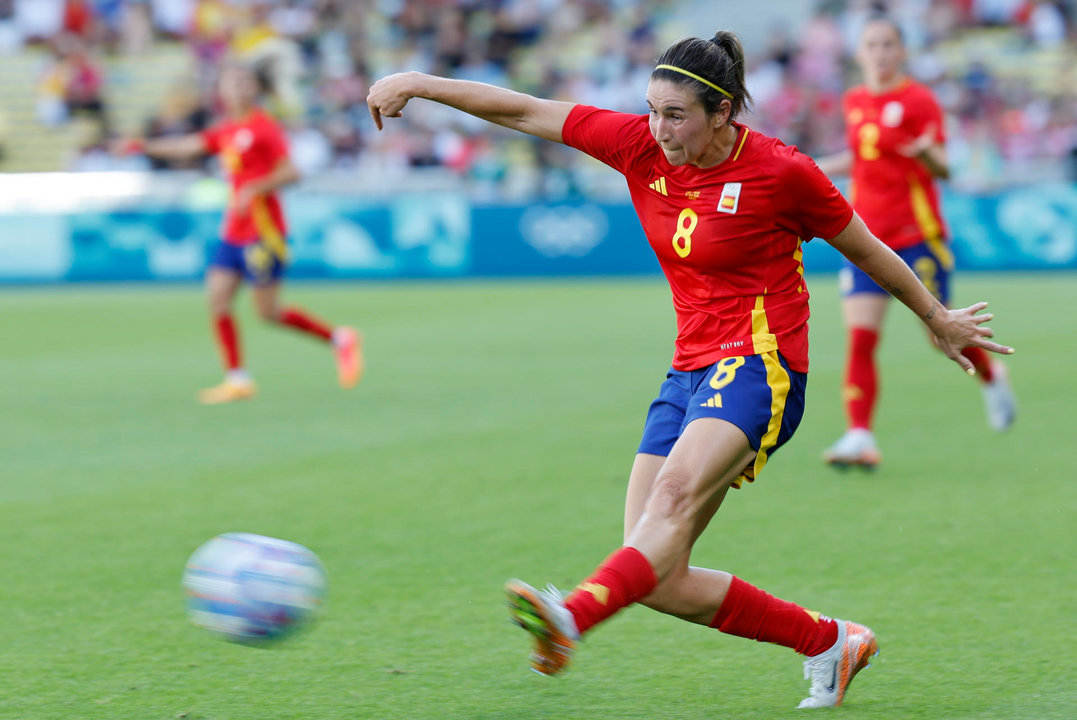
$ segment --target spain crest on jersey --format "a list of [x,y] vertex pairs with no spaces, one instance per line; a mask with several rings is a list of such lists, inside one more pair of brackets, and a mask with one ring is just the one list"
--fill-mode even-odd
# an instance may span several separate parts
[[739,202],[739,198],[741,190],[741,183],[737,182],[725,183],[717,206],[717,211],[732,214],[736,213]]

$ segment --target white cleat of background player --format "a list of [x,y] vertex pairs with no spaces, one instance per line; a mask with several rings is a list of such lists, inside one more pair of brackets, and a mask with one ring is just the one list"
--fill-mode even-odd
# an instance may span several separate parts
[[1004,432],[1012,426],[1016,418],[1016,398],[1008,377],[1008,372],[1005,364],[1000,362],[992,362],[992,380],[982,385],[982,390],[987,420],[990,427],[997,432]]

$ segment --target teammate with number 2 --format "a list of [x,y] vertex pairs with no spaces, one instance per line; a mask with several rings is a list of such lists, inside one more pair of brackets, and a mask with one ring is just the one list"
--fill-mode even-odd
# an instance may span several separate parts
[[928,292],[902,261],[872,235],[823,173],[805,156],[734,121],[750,97],[745,87],[743,50],[735,34],[719,31],[712,40],[685,39],[668,48],[653,71],[646,96],[650,114],[636,115],[541,99],[487,85],[410,73],[388,76],[371,86],[367,103],[379,129],[384,117],[398,117],[411,98],[427,98],[510,128],[577,148],[624,173],[641,224],[670,284],[679,327],[672,366],[650,408],[628,482],[623,543],[566,599],[553,588],[538,590],[516,579],[506,585],[511,617],[532,635],[531,669],[550,676],[566,668],[581,636],[628,604],[637,603],[726,633],[784,645],[805,656],[812,687],[800,707],[840,705],[850,681],[878,649],[874,633],[864,625],[830,618],[776,598],[731,574],[689,565],[691,548],[723,501],[728,489],[756,479],[773,452],[790,438],[801,419],[808,362],[807,343],[808,295],[801,262],[801,242],[822,236],[897,296],[926,323],[947,355],[968,368],[960,349],[973,345],[999,352],[1012,351],[991,341],[982,303],[960,310],[947,310]]
[[[862,29],[857,56],[866,83],[847,91],[843,103],[849,151],[819,160],[819,168],[830,175],[850,173],[852,205],[875,235],[902,257],[929,290],[946,306],[950,299],[950,278],[954,263],[942,214],[937,180],[949,176],[942,111],[930,89],[911,80],[903,71],[905,52],[900,27],[882,15],[869,20]],[[873,416],[879,394],[875,355],[890,295],[862,270],[846,260],[841,272],[842,312],[848,335],[848,353],[842,390],[848,430],[824,453],[824,460],[834,466],[874,468],[882,459],[873,432]],[[961,351],[973,365],[981,385],[988,422],[995,431],[1007,430],[1015,419],[1016,403],[1004,363],[991,359],[983,349],[973,346]]]
[[235,297],[244,280],[250,282],[256,311],[263,319],[278,326],[291,328],[333,346],[339,383],[346,388],[356,385],[363,370],[359,335],[352,327],[332,327],[301,308],[283,306],[279,300],[281,279],[288,254],[285,217],[277,191],[299,179],[299,174],[289,157],[285,137],[279,126],[257,103],[260,90],[258,76],[246,66],[233,65],[223,68],[218,86],[227,117],[204,132],[125,143],[124,149],[166,159],[179,159],[217,153],[233,187],[224,220],[221,241],[216,245],[205,280],[213,328],[226,374],[222,383],[199,392],[200,403],[217,404],[249,399],[257,393],[255,383],[243,365],[238,331],[232,311]]

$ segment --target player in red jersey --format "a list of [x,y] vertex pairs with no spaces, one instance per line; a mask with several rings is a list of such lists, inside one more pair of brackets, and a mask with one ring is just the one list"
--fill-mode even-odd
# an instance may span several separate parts
[[650,409],[628,482],[623,543],[568,597],[514,580],[506,585],[511,617],[533,635],[532,670],[552,675],[566,668],[581,635],[632,602],[731,634],[784,645],[804,655],[811,688],[801,707],[840,705],[850,681],[878,648],[873,632],[862,624],[832,619],[777,598],[728,573],[689,565],[692,547],[731,488],[756,478],[771,454],[791,436],[802,415],[807,366],[808,293],[802,273],[801,242],[821,235],[910,307],[935,334],[940,348],[966,370],[972,365],[959,351],[970,344],[999,352],[1012,351],[991,341],[982,304],[951,311],[938,302],[899,258],[873,236],[811,159],[734,121],[747,100],[743,52],[735,34],[720,31],[712,40],[686,39],[666,50],[653,72],[647,93],[649,115],[632,115],[537,98],[483,84],[408,73],[389,76],[371,86],[367,103],[379,129],[384,117],[398,117],[410,99],[426,97],[494,123],[578,148],[623,173],[646,236],[669,280],[679,327],[673,363]]
[[287,227],[277,190],[299,180],[299,173],[289,158],[286,140],[279,126],[257,103],[260,89],[258,76],[250,68],[234,65],[223,68],[218,85],[227,118],[202,133],[136,142],[130,150],[140,150],[149,155],[167,159],[189,158],[205,154],[218,154],[231,182],[231,194],[221,233],[206,274],[206,285],[214,332],[220,348],[226,376],[221,384],[199,392],[200,401],[209,405],[254,397],[256,386],[242,364],[240,345],[232,308],[237,291],[245,278],[251,283],[253,301],[260,316],[268,322],[297,330],[334,346],[340,385],[347,388],[356,385],[362,373],[361,337],[352,327],[332,327],[300,308],[280,304],[280,283],[287,256]]
[[[851,172],[851,196],[853,207],[875,235],[900,255],[937,298],[948,306],[950,277],[954,262],[947,240],[948,233],[940,209],[939,191],[935,180],[948,177],[943,114],[930,89],[909,79],[903,70],[905,51],[900,28],[887,18],[869,19],[862,32],[857,56],[866,84],[848,90],[842,102],[850,150],[819,161],[820,168],[831,175]],[[881,459],[871,427],[878,391],[875,353],[890,295],[863,272],[847,261],[841,272],[844,320],[848,335],[848,351],[843,390],[848,426],[845,434],[824,452],[824,460],[840,468],[855,465],[873,469]],[[1007,429],[1015,419],[1016,404],[1004,365],[976,346],[961,351],[974,366],[982,387],[989,425],[999,432]]]

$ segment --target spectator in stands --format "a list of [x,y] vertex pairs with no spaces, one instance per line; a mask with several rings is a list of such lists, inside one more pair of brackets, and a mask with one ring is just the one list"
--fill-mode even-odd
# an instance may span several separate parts
[[[154,44],[183,42],[198,61],[201,103],[212,108],[213,87],[221,60],[229,50],[260,66],[270,77],[275,95],[271,109],[303,132],[310,148],[325,147],[310,133],[321,133],[333,149],[333,168],[365,164],[404,168],[414,161],[414,150],[394,140],[364,138],[365,96],[370,73],[417,69],[513,88],[530,93],[635,112],[659,43],[690,31],[676,16],[681,2],[650,0],[634,3],[587,0],[502,0],[498,2],[403,0],[0,0],[0,54],[27,43],[54,42],[71,35],[81,37],[92,55],[101,51],[152,52]],[[989,160],[982,167],[998,167],[997,176],[983,182],[1061,175],[1059,160],[1077,129],[1075,113],[1061,110],[1075,103],[1077,86],[1072,77],[1046,81],[1043,69],[1077,64],[1072,0],[818,0],[810,21],[795,31],[775,29],[767,48],[749,70],[757,102],[746,122],[763,133],[780,136],[811,154],[827,154],[843,143],[836,101],[838,89],[851,77],[853,48],[865,18],[877,9],[889,9],[904,30],[917,59],[910,73],[932,88],[950,117],[956,118],[955,139],[970,127],[969,157]],[[443,167],[468,176],[492,177],[491,169],[521,164],[521,177],[534,172],[569,173],[588,188],[586,161],[571,154],[568,168],[546,162],[534,143],[495,142],[482,152],[456,152],[476,137],[470,119],[424,110],[407,118],[418,138],[429,132],[438,139],[433,157]],[[37,112],[44,124],[63,125],[71,105],[90,113],[107,97],[100,86],[100,70],[56,62],[40,84]],[[1017,92],[1000,81],[1016,76]]]
[[100,66],[90,55],[82,39],[75,35],[61,34],[51,43],[55,58],[46,69],[39,84],[39,96],[37,106],[38,120],[46,125],[53,126],[61,124],[74,114],[85,114],[97,118],[103,125],[107,124],[103,95],[104,73]]

